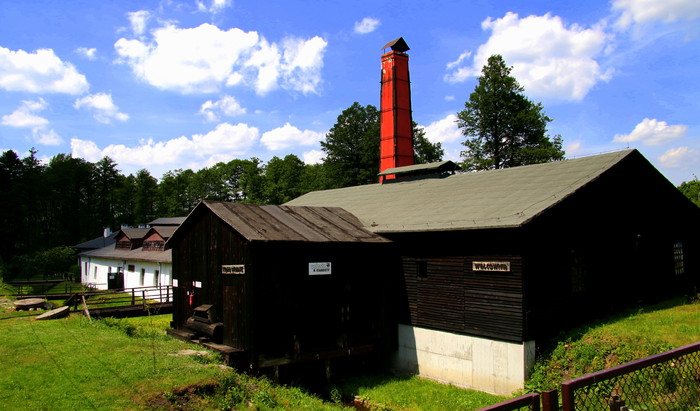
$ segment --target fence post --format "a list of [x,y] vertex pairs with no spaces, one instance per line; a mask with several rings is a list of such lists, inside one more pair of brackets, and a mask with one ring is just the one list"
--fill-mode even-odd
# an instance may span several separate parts
[[144,309],[146,309],[146,289],[142,290],[142,304]]
[[574,411],[575,407],[574,400],[574,395],[572,388],[564,384],[563,383],[561,387],[562,393],[562,407],[563,411]]
[[555,389],[549,391],[545,391],[541,393],[542,405],[542,411],[559,411],[558,395],[558,391]]
[[136,289],[132,288],[132,300],[131,305],[135,305],[135,290]]

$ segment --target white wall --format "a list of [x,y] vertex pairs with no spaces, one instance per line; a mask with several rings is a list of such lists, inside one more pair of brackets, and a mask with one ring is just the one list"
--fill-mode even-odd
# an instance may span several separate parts
[[80,256],[81,283],[89,286],[93,286],[100,290],[104,290],[108,289],[108,275],[111,267],[111,272],[116,272],[121,265],[121,261],[96,257]]
[[523,388],[525,380],[535,360],[535,345],[533,340],[521,344],[505,342],[432,330],[400,324],[398,331],[399,345],[397,354],[393,365],[398,371],[418,374],[423,377],[454,385],[500,395],[510,395],[513,391]]
[[[111,268],[111,273],[116,273],[119,267],[123,267],[124,277],[124,288],[130,288],[147,287],[161,285],[172,285],[172,263],[158,263],[154,262],[121,260],[94,257],[80,256],[81,278],[81,282],[86,285],[94,286],[98,290],[108,290],[108,274]],[[158,299],[159,293],[155,291],[148,293],[147,297],[153,299]],[[142,283],[141,274],[141,269],[145,270]],[[134,265],[134,271],[129,270],[130,265]],[[155,274],[156,270],[160,271],[157,278]]]

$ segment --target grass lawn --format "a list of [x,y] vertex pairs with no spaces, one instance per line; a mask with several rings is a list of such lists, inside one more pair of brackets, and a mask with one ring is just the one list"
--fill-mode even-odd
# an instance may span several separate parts
[[356,396],[366,400],[370,404],[377,406],[381,409],[400,410],[423,410],[427,411],[452,410],[474,410],[504,401],[508,398],[476,391],[463,389],[453,386],[442,384],[415,376],[368,376],[350,379],[343,384],[341,390],[343,394]]
[[556,388],[564,381],[618,365],[700,341],[700,302],[686,304],[683,298],[676,298],[638,310],[620,313],[609,319],[598,324],[576,330],[565,336],[535,364],[534,372],[527,384],[528,390],[534,392]]
[[51,409],[125,409],[142,408],[146,399],[162,392],[168,392],[175,387],[214,380],[220,377],[223,371],[216,366],[203,364],[192,356],[175,356],[182,349],[192,349],[192,345],[163,336],[152,338],[131,338],[119,327],[110,327],[100,322],[90,322],[82,316],[74,314],[65,319],[46,321],[35,321],[31,318],[13,318],[0,321],[0,361],[2,368],[0,375],[0,408],[22,410]]
[[[0,311],[0,365],[0,409],[25,410],[47,409],[56,410],[91,409],[187,409],[196,410],[253,408],[260,409],[343,409],[340,404],[322,401],[299,388],[278,386],[265,379],[241,375],[217,366],[217,355],[194,356],[176,355],[182,350],[204,350],[201,346],[185,343],[163,335],[171,319],[169,315],[95,321],[91,322],[81,315],[73,314],[68,318],[48,321],[36,321],[31,317],[13,317],[13,313]],[[660,305],[625,314],[593,326],[573,332],[557,344],[546,358],[540,359],[528,388],[535,390],[554,388],[563,380],[700,340],[700,304],[684,304],[678,299]],[[439,410],[448,409],[473,410],[500,402],[505,398],[445,385],[416,377],[378,376],[374,375],[337,381],[326,394],[332,399],[359,397],[383,410]]]

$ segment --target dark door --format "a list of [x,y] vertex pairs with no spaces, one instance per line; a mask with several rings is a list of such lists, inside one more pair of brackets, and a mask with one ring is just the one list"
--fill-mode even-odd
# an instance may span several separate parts
[[248,348],[248,311],[246,308],[246,282],[248,274],[238,275],[223,274],[223,312],[224,332],[223,343],[238,349],[244,350]]
[[124,276],[122,271],[118,271],[120,272],[110,272],[108,275],[108,289],[123,289],[124,287]]

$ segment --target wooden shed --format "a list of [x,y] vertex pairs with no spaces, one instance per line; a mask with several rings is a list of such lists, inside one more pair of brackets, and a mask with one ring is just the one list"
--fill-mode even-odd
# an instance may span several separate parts
[[257,368],[366,353],[390,343],[392,330],[389,324],[388,286],[391,280],[390,241],[363,228],[355,216],[339,208],[257,205],[202,201],[191,213],[165,245],[172,250],[174,297],[173,327],[182,332],[192,331],[187,323],[197,307],[206,306],[210,321],[222,323],[221,340],[216,342],[234,352],[239,366]]
[[692,293],[700,277],[700,209],[687,199],[635,149],[606,154],[557,162],[481,172],[400,178],[391,182],[308,193],[286,205],[341,207],[356,216],[368,230],[392,240],[402,263],[402,281],[400,285],[399,346],[397,366],[442,381],[505,395],[522,386],[535,356],[536,345],[574,324],[624,306],[659,300],[677,293]]

